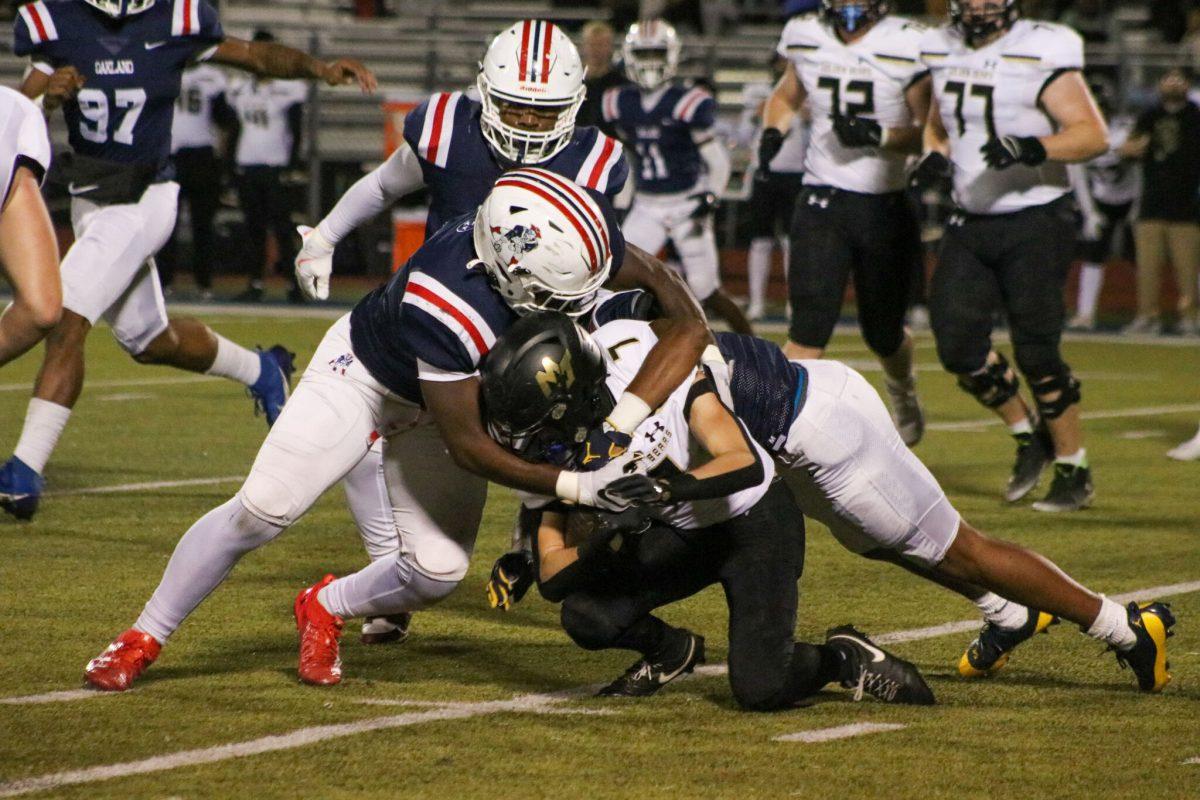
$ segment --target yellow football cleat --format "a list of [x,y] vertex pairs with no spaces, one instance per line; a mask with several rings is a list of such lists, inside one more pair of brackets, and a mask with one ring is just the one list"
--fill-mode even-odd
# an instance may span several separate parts
[[1005,629],[989,622],[985,623],[976,639],[971,643],[961,657],[958,666],[958,671],[963,677],[972,678],[986,677],[996,673],[1005,666],[1012,651],[1019,645],[1038,633],[1045,632],[1049,626],[1057,622],[1057,618],[1045,612],[1037,611],[1031,609],[1025,624],[1016,629]]

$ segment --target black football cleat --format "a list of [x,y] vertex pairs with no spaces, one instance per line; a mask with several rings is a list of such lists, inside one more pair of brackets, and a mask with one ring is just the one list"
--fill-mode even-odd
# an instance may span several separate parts
[[1143,603],[1130,602],[1127,607],[1129,623],[1138,640],[1131,650],[1115,653],[1120,666],[1132,669],[1137,678],[1139,689],[1146,692],[1158,693],[1171,681],[1167,656],[1166,640],[1174,635],[1171,629],[1175,622],[1175,618],[1167,605],[1159,602]]
[[865,693],[883,702],[904,704],[931,705],[937,701],[915,665],[891,654],[878,647],[865,635],[850,625],[843,625],[827,630],[826,644],[837,652],[842,660],[839,681],[844,688],[855,689],[855,701],[861,700]]
[[697,665],[705,663],[705,641],[703,637],[683,629],[683,636],[679,647],[675,647],[664,657],[655,660],[643,659],[635,663],[620,677],[600,690],[596,697],[643,697],[653,695],[669,682],[684,674],[691,673]]
[[372,645],[392,643],[401,644],[407,640],[410,634],[410,626],[413,614],[409,613],[400,613],[395,615],[367,617],[363,621],[360,637],[361,644]]
[[1018,443],[1016,457],[1004,496],[1007,502],[1018,502],[1036,487],[1046,467],[1054,461],[1054,444],[1044,423],[1039,423],[1032,433],[1020,434],[1015,437]]
[[1033,509],[1044,512],[1067,512],[1081,510],[1090,507],[1094,494],[1094,489],[1089,467],[1056,462],[1054,477],[1049,490],[1045,498],[1033,504]]
[[990,622],[985,622],[978,636],[967,648],[960,659],[958,669],[961,676],[970,678],[987,677],[997,672],[1005,666],[1013,650],[1019,645],[1038,633],[1045,632],[1050,625],[1057,622],[1057,618],[1045,612],[1030,609],[1026,623],[1015,629],[1004,629]]

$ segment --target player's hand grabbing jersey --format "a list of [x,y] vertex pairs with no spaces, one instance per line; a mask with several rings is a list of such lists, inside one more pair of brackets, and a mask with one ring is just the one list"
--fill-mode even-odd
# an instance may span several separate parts
[[30,57],[35,68],[48,74],[62,66],[74,66],[85,80],[85,85],[63,108],[72,148],[79,154],[116,162],[146,164],[163,171],[169,162],[174,104],[180,88],[180,75],[185,67],[221,42],[224,36],[217,14],[209,0],[160,0],[144,12],[125,18],[118,27],[103,13],[78,0],[41,0],[20,7],[15,23],[14,51],[17,55]]
[[20,93],[6,87],[0,87],[0,210],[8,202],[17,168],[26,167],[33,172],[40,182],[49,168],[51,157],[51,148],[44,119],[41,112],[33,102]]
[[777,51],[791,62],[806,93],[812,116],[810,139],[804,167],[806,184],[831,186],[849,191],[874,194],[904,190],[906,154],[877,148],[844,147],[833,127],[834,116],[856,116],[875,120],[885,129],[913,125],[904,93],[928,71],[920,59],[920,40],[926,29],[905,18],[887,15],[860,39],[846,45],[832,27],[822,22],[816,14],[793,18],[785,27]]
[[602,112],[604,121],[615,129],[622,140],[635,148],[638,164],[636,183],[638,191],[650,194],[682,193],[693,189],[701,177],[705,165],[696,142],[710,136],[716,117],[716,103],[711,94],[703,88],[684,82],[674,82],[649,92],[633,85],[610,89],[603,95]]
[[[403,138],[418,158],[424,181],[431,197],[426,233],[429,237],[451,218],[473,212],[490,190],[496,179],[511,166],[499,163],[480,130],[480,104],[460,92],[436,93],[405,116]],[[549,160],[537,165],[591,190],[597,191],[612,199],[619,193],[628,177],[628,165],[620,143],[592,127],[576,127],[568,145]]]
[[1019,19],[1007,33],[987,46],[972,50],[953,25],[928,31],[921,41],[921,57],[933,73],[935,100],[950,141],[950,156],[954,169],[954,201],[967,212],[979,214],[1002,214],[1052,202],[1070,190],[1066,165],[1048,161],[1034,168],[1019,163],[1001,171],[989,168],[980,149],[990,140],[1005,136],[1040,137],[1054,133],[1052,120],[1039,105],[1044,88],[1063,72],[1083,69],[1083,41],[1075,31],[1062,25]]

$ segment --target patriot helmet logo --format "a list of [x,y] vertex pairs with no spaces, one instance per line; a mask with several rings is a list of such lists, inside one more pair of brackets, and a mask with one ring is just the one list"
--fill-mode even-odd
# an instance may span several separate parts
[[542,235],[537,226],[517,224],[507,230],[500,226],[491,226],[493,248],[506,265],[511,266],[519,262],[521,256],[537,248]]

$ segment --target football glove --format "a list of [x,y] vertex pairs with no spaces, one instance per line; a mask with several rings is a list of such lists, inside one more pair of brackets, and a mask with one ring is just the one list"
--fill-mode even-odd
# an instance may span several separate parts
[[1091,242],[1097,242],[1102,238],[1104,231],[1106,220],[1100,213],[1083,213],[1081,224],[1081,237],[1084,241]]
[[636,542],[636,538],[649,529],[651,522],[640,509],[630,508],[618,513],[601,512],[596,515],[596,525],[586,542],[579,546],[578,553],[581,560],[589,559],[602,552],[619,552],[628,544]]
[[613,428],[606,422],[598,428],[590,430],[582,446],[582,453],[579,463],[579,468],[584,471],[590,472],[598,470],[606,466],[614,460],[625,454],[632,442],[631,436]]
[[666,487],[663,483],[644,474],[635,474],[620,478],[610,483],[600,490],[600,495],[613,504],[622,504],[633,507],[647,505],[661,504],[669,502],[670,494]]
[[534,567],[534,560],[531,552],[527,550],[519,550],[506,553],[497,559],[493,566],[490,578],[485,587],[490,608],[506,611],[521,600],[535,582]]
[[1038,166],[1047,160],[1047,154],[1045,148],[1037,137],[1004,136],[991,139],[981,147],[981,151],[988,166],[996,170],[1004,170],[1018,163],[1030,166]]
[[303,244],[295,260],[295,272],[298,284],[304,295],[310,300],[326,300],[329,296],[329,283],[332,272],[334,245],[326,240],[317,229],[306,226],[298,226],[297,231],[303,239]]
[[918,190],[939,189],[951,181],[953,172],[953,166],[947,157],[938,151],[930,151],[921,159],[910,177],[910,186]]
[[876,147],[882,146],[884,135],[884,131],[881,125],[874,120],[853,116],[847,116],[840,114],[836,114],[832,117],[834,130],[840,142],[844,147],[853,148]]
[[707,191],[694,194],[689,196],[688,201],[697,201],[697,206],[688,217],[693,220],[702,220],[714,214],[719,204],[719,199],[715,193]]
[[768,127],[764,129],[761,135],[758,147],[758,170],[764,175],[770,172],[770,163],[782,148],[784,136],[782,132],[777,129]]

